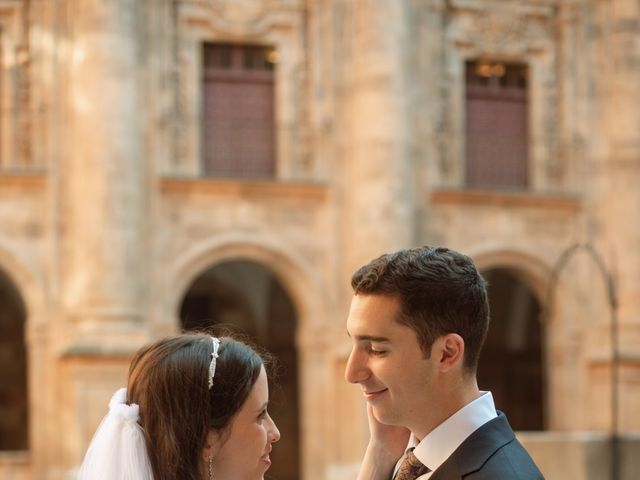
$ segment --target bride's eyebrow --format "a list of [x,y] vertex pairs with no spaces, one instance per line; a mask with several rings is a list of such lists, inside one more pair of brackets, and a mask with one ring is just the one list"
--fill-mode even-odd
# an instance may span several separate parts
[[265,401],[260,407],[257,411],[259,413],[263,411],[267,408],[268,404],[268,401]]

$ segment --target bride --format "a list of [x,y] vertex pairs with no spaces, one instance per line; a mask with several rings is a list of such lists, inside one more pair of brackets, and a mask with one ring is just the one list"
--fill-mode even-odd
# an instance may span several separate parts
[[163,339],[141,349],[133,358],[129,371],[128,386],[117,391],[109,403],[109,411],[94,436],[78,474],[79,480],[261,480],[270,465],[269,452],[281,436],[267,409],[269,396],[265,360],[254,350],[244,343],[227,337],[217,338],[201,334],[184,334]]

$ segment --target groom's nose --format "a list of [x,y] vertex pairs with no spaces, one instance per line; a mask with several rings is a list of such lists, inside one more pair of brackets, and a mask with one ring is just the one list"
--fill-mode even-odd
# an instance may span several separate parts
[[355,346],[352,350],[348,359],[345,371],[345,380],[350,383],[359,383],[365,380],[369,375],[365,355],[356,348]]

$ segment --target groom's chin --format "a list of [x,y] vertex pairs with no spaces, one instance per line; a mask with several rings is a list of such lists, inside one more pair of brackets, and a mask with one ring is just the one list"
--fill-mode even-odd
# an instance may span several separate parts
[[378,405],[379,406],[373,405],[372,408],[372,412],[374,416],[378,422],[384,425],[393,426],[399,426],[397,415],[394,415],[392,410],[388,406]]

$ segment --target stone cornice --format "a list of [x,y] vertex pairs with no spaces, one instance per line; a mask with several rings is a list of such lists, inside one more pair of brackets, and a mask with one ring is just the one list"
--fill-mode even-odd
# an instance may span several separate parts
[[18,189],[41,190],[45,188],[47,184],[47,176],[43,174],[5,173],[0,170],[0,190],[12,189],[13,190]]
[[107,348],[95,345],[96,346],[73,346],[61,352],[61,358],[66,360],[77,359],[85,360],[88,359],[106,359],[119,361],[124,360],[128,360],[136,353],[137,349],[113,348]]
[[163,194],[185,196],[200,195],[248,198],[260,198],[304,200],[322,203],[327,199],[329,190],[327,185],[319,183],[287,182],[282,181],[248,180],[200,178],[195,179],[167,178],[162,178],[159,183],[160,190]]
[[[553,16],[555,10],[560,4],[560,0],[536,0],[526,3],[520,4],[514,3],[507,6],[518,12],[549,17]],[[449,4],[450,8],[462,10],[477,11],[495,10],[496,4],[500,4],[494,0],[486,0],[482,1],[474,0],[451,0]]]
[[460,205],[493,206],[516,208],[548,209],[562,211],[576,212],[582,208],[581,198],[577,195],[553,193],[525,192],[510,192],[500,191],[478,190],[440,189],[431,192],[430,199],[434,205]]
[[14,450],[12,451],[0,451],[0,465],[10,466],[29,465],[32,459],[31,452],[27,450],[27,451]]
[[[616,360],[615,361],[618,367],[626,366],[629,367],[635,367],[640,366],[640,352],[635,351],[631,351],[627,349],[619,349]],[[589,364],[593,367],[603,367],[610,368],[613,361],[610,350],[609,352],[597,352],[588,357]]]

